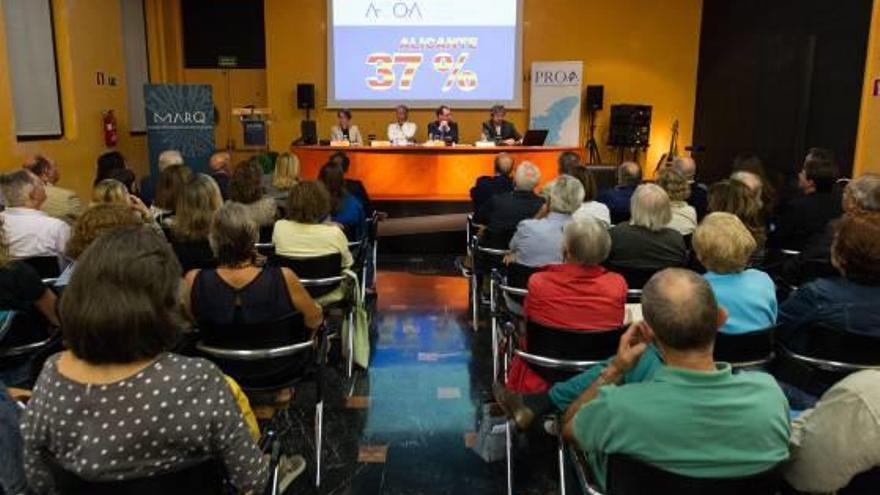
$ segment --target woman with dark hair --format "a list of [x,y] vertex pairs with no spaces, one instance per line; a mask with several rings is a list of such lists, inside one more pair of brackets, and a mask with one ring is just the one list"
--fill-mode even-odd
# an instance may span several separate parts
[[262,169],[256,158],[238,163],[233,170],[229,185],[229,200],[235,202],[243,204],[248,210],[255,223],[261,228],[273,225],[277,217],[277,204],[274,198],[264,194],[262,183]]
[[83,253],[60,306],[65,351],[50,357],[43,368],[26,411],[22,430],[25,443],[25,469],[31,488],[38,493],[54,493],[52,464],[91,481],[120,481],[138,479],[178,471],[213,457],[222,463],[227,480],[237,492],[260,492],[268,479],[268,464],[251,436],[223,374],[209,361],[169,353],[180,338],[180,267],[167,243],[146,227],[114,229],[98,239]]
[[167,232],[167,236],[180,263],[184,273],[200,268],[211,268],[217,265],[208,241],[211,222],[214,214],[223,204],[219,188],[215,180],[206,174],[197,174],[188,181],[177,199],[176,212],[173,223]]
[[360,145],[364,143],[360,132],[357,126],[351,123],[352,117],[352,112],[348,109],[340,109],[337,113],[338,124],[331,127],[331,141],[347,141],[353,145]]
[[343,226],[348,238],[354,240],[362,238],[365,227],[365,215],[363,206],[355,196],[349,193],[345,185],[344,172],[342,167],[331,162],[324,165],[321,169],[319,175],[319,180],[325,187],[330,195],[331,207],[331,220]]
[[708,212],[723,212],[730,213],[738,217],[750,232],[756,241],[756,247],[750,259],[750,265],[754,266],[759,265],[764,261],[766,253],[766,230],[758,197],[747,185],[738,180],[723,180],[710,185],[708,193]]
[[94,185],[107,178],[114,178],[113,175],[114,171],[126,169],[126,163],[122,154],[117,151],[110,151],[99,156],[97,163],[96,177],[94,181]]
[[158,182],[156,186],[156,193],[154,201],[150,208],[151,214],[162,224],[169,224],[173,223],[173,219],[179,195],[180,195],[184,185],[189,181],[192,176],[192,171],[186,165],[173,165],[164,169],[159,176]]

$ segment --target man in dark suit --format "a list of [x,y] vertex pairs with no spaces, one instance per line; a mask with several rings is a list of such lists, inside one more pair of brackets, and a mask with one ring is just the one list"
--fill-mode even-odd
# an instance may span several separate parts
[[452,112],[450,106],[442,105],[437,109],[436,114],[437,120],[428,124],[428,132],[429,140],[440,140],[449,143],[459,143],[459,136],[458,125],[452,119]]
[[624,162],[618,167],[617,174],[617,185],[613,188],[602,191],[597,198],[598,201],[606,205],[609,209],[612,224],[616,224],[628,221],[630,218],[630,202],[633,194],[636,188],[641,182],[641,168],[636,162]]
[[486,214],[488,218],[484,239],[487,246],[502,249],[506,249],[518,225],[522,220],[534,218],[544,203],[544,199],[533,192],[541,178],[540,170],[533,164],[527,161],[521,163],[516,169],[514,180],[516,188],[511,192],[493,196],[489,202]]
[[696,163],[692,157],[678,157],[673,162],[672,166],[682,174],[688,181],[690,188],[690,194],[688,198],[687,203],[693,207],[697,213],[698,219],[702,219],[706,214],[708,206],[708,189],[706,185],[695,180],[696,172]]
[[514,189],[514,185],[512,177],[513,159],[508,153],[500,153],[495,158],[494,163],[495,175],[491,176],[482,176],[478,178],[475,185],[471,188],[470,193],[473,202],[474,210],[474,222],[484,226],[487,222],[486,208],[493,196],[500,194],[507,193]]
[[812,237],[822,233],[828,223],[842,214],[841,194],[835,188],[839,173],[837,165],[832,160],[824,158],[812,158],[809,154],[798,177],[798,186],[803,194],[784,205],[777,221],[776,229],[771,238],[776,246],[780,248],[802,251]]
[[484,141],[493,141],[497,144],[510,146],[521,142],[522,137],[511,122],[504,120],[506,113],[506,109],[501,105],[494,105],[491,110],[491,119],[482,124],[482,136]]

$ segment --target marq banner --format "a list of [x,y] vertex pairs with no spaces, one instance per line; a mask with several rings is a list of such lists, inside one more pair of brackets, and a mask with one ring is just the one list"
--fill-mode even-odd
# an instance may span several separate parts
[[545,144],[559,146],[580,146],[580,125],[581,99],[583,75],[583,63],[579,61],[563,61],[561,62],[533,62],[531,72],[530,129],[545,129],[549,131]]
[[212,95],[212,87],[207,85],[161,84],[146,84],[144,88],[145,111],[149,157],[152,175],[158,175],[157,163],[159,154],[166,150],[177,150],[182,154],[186,164],[196,172],[207,171],[209,158],[215,150],[214,107]]

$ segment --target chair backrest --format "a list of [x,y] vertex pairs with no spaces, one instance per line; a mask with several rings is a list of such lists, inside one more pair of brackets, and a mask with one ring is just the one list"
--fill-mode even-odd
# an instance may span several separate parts
[[848,332],[822,324],[817,324],[798,331],[806,336],[806,343],[805,354],[810,357],[849,364],[873,366],[880,365],[880,336],[873,336]]
[[56,487],[56,491],[61,495],[117,495],[194,494],[219,495],[224,494],[224,477],[222,465],[216,459],[209,459],[188,467],[178,470],[154,476],[123,481],[88,481],[58,465],[54,460],[49,458],[48,462]]
[[837,491],[837,495],[876,495],[880,486],[880,467],[876,467],[872,469],[861,473],[853,478],[847,486]]
[[[298,277],[312,297],[318,297],[328,294],[340,286],[341,282],[340,276],[342,271],[342,258],[340,253],[333,253],[328,255],[313,257],[296,258],[283,256],[276,254],[270,256],[269,261],[272,265],[290,268]],[[314,282],[329,279],[340,279],[332,283],[320,284]]]
[[[526,330],[527,353],[557,360],[572,361],[601,361],[615,354],[624,328],[583,330],[577,329],[563,329],[544,326],[529,319]],[[575,375],[577,371],[560,370],[529,363],[529,367],[549,382],[553,383],[565,380]]]
[[781,473],[778,467],[750,476],[734,478],[693,478],[672,473],[625,455],[611,454],[608,460],[606,474],[606,495],[642,495],[648,493],[657,493],[681,495],[738,495],[742,494],[757,495],[776,495],[781,483]]
[[540,270],[539,268],[527,266],[517,263],[512,263],[506,266],[506,285],[512,287],[524,289],[527,289],[529,277]]
[[746,366],[750,364],[757,366],[768,362],[773,356],[775,327],[739,334],[718,333],[715,340],[714,355],[714,360],[730,363],[736,367]]
[[624,277],[630,289],[642,289],[647,282],[658,270],[646,270],[622,267],[621,267],[610,264],[606,265],[609,270],[617,273]]
[[487,247],[495,249],[508,249],[511,240],[516,232],[515,228],[511,229],[501,230],[500,231],[488,229],[484,231],[483,237],[481,244]]
[[39,257],[24,258],[20,260],[29,265],[36,270],[41,279],[57,278],[61,273],[58,256],[41,256]]

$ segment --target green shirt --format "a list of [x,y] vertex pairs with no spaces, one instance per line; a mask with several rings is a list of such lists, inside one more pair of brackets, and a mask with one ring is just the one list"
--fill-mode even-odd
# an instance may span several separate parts
[[574,433],[581,447],[586,450],[596,477],[604,489],[607,455],[617,453],[627,455],[672,473],[699,478],[723,478],[749,476],[768,470],[788,458],[789,420],[788,404],[781,390],[769,374],[758,372],[742,372],[734,374],[728,363],[716,363],[717,372],[704,372],[662,366],[645,382],[602,387],[597,397],[582,407],[574,417]]

